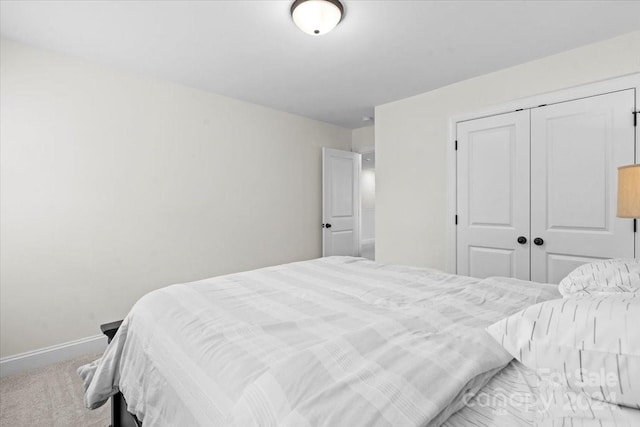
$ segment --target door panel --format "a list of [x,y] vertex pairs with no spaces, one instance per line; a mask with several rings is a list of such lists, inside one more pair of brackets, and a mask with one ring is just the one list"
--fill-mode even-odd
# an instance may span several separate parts
[[[545,141],[534,141],[542,144],[546,143],[546,163],[548,194],[547,205],[548,229],[577,229],[606,230],[607,226],[606,216],[607,210],[607,165],[609,158],[607,147],[607,114],[603,111],[596,114],[572,114],[547,119]],[[534,114],[539,115],[538,110]]]
[[[359,256],[354,251],[353,242],[355,238],[353,230],[346,230],[344,231],[331,231],[331,255]],[[331,230],[327,230],[327,232]]]
[[531,245],[531,280],[542,282],[556,283],[572,269],[583,263],[596,259],[634,256],[633,220],[616,217],[616,182],[617,166],[634,163],[634,129],[631,121],[635,95],[633,89],[532,109],[531,117],[531,239],[538,237],[543,239],[543,245]]
[[512,227],[513,222],[511,204],[513,200],[513,175],[515,171],[513,166],[515,153],[514,146],[515,129],[512,125],[497,128],[473,132],[468,143],[469,156],[468,160],[469,170],[468,182],[469,188],[469,225],[474,226]]
[[323,256],[341,255],[350,256],[359,256],[359,200],[360,154],[346,151],[322,148],[323,158]]
[[558,283],[572,271],[576,268],[583,264],[598,261],[603,258],[567,255],[562,254],[546,253],[546,259],[547,274],[545,282],[552,283]]
[[517,244],[518,236],[529,236],[529,129],[528,112],[521,111],[458,123],[457,128],[458,143],[457,162],[457,208],[458,216],[457,239],[457,273],[476,277],[505,276],[529,279],[529,244]]
[[515,250],[490,248],[482,247],[469,246],[469,270],[468,275],[475,277],[488,277],[492,276],[511,277],[515,277],[516,261]]
[[355,168],[351,158],[344,158],[333,156],[330,161],[331,167],[331,217],[335,218],[342,217],[351,217],[354,213],[354,188],[351,184],[353,177]]

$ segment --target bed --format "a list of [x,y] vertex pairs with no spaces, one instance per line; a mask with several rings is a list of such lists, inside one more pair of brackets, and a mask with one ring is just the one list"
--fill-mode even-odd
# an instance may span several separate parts
[[513,419],[530,426],[535,410],[474,404],[482,396],[497,392],[496,384],[508,383],[537,397],[537,388],[531,386],[532,374],[512,364],[513,356],[486,328],[530,306],[559,298],[558,286],[503,278],[476,279],[428,269],[383,265],[360,258],[332,257],[277,266],[168,287],[149,293],[136,303],[100,359],[79,369],[86,387],[85,404],[92,409],[100,406],[112,396],[123,393],[127,410],[146,426],[344,426],[513,425]]

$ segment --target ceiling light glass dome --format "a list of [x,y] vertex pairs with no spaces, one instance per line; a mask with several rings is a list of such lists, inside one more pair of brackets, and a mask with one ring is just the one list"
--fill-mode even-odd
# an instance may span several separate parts
[[316,36],[325,34],[330,31],[341,21],[344,9],[341,3],[337,0],[296,0],[291,7],[291,13],[294,23],[305,33]]

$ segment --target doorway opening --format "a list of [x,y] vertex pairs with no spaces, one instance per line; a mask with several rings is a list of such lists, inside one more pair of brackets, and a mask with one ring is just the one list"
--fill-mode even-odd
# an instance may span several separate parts
[[373,261],[375,258],[375,149],[368,150],[370,151],[361,152],[362,156],[360,183],[361,222],[360,243],[360,255]]

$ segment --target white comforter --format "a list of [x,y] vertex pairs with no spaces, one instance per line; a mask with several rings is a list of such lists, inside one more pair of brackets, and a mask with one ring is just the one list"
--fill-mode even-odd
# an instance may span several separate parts
[[96,408],[105,402],[112,393],[122,390],[130,409],[147,426],[413,426],[438,425],[462,406],[462,396],[476,391],[512,359],[483,329],[488,325],[528,305],[558,296],[555,286],[502,278],[478,279],[451,275],[433,270],[381,265],[358,258],[334,257],[278,266],[168,287],[147,294],[134,306],[101,359],[78,370],[85,381],[87,407]]

